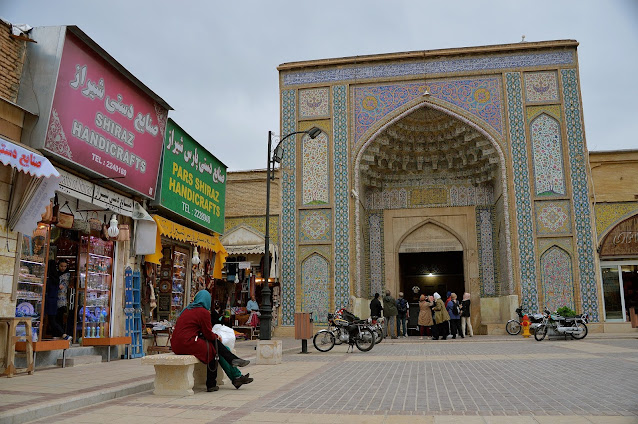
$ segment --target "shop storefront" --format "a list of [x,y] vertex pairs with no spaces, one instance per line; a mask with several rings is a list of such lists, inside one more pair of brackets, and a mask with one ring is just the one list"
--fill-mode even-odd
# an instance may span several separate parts
[[153,293],[157,310],[149,310],[149,319],[174,322],[179,312],[191,301],[198,290],[207,289],[214,293],[216,288],[215,280],[221,278],[222,267],[227,255],[219,239],[224,227],[225,191],[226,166],[206,150],[173,121],[169,119],[167,123],[162,166],[158,194],[152,205],[158,211],[153,217],[157,225],[156,252],[152,255],[147,255],[145,270],[147,279],[154,282]]
[[606,322],[631,322],[633,327],[638,327],[638,317],[636,308],[638,308],[638,216],[633,216],[619,223],[605,236],[600,247],[600,264],[603,296],[604,318]]
[[40,117],[26,123],[22,141],[42,152],[60,171],[60,183],[45,201],[52,201],[49,216],[31,216],[29,222],[36,230],[22,232],[18,247],[21,257],[16,269],[15,293],[23,297],[27,281],[40,289],[40,300],[16,301],[16,314],[35,315],[38,304],[41,324],[32,339],[40,341],[67,339],[85,346],[107,346],[112,344],[110,340],[124,335],[124,276],[126,268],[135,266],[135,256],[153,252],[156,223],[144,210],[143,204],[154,198],[169,105],[125,69],[105,51],[75,26],[33,28],[31,35],[36,42],[29,46],[18,102],[25,108],[39,107]]
[[[42,339],[46,323],[44,298],[47,272],[49,229],[47,225],[39,223],[39,214],[46,211],[50,212],[49,201],[59,184],[60,174],[46,158],[20,144],[0,139],[0,161],[4,167],[11,168],[12,191],[18,189],[10,197],[7,220],[9,229],[24,234],[17,239],[16,248],[18,258],[16,262],[17,270],[14,274],[14,281],[11,299],[15,302],[15,316],[31,318],[32,326],[31,338],[35,341]],[[23,323],[17,327],[17,335],[21,336],[26,335],[26,329]]]

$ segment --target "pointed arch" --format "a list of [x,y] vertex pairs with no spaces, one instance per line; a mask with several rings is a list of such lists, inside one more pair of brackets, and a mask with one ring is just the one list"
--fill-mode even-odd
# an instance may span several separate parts
[[325,322],[327,315],[330,311],[330,265],[328,260],[323,256],[318,253],[313,253],[304,259],[301,265],[301,291],[302,295],[301,302],[301,312],[312,312],[315,321],[321,322]]
[[355,291],[360,294],[362,290],[362,255],[362,241],[361,218],[362,200],[358,198],[358,194],[363,192],[361,185],[361,163],[366,149],[390,126],[418,109],[426,107],[435,109],[463,122],[474,129],[487,139],[498,156],[499,160],[498,167],[500,171],[500,183],[502,188],[504,220],[507,248],[507,278],[510,284],[514,282],[511,249],[512,245],[509,212],[509,201],[505,155],[501,146],[492,130],[483,126],[476,122],[474,117],[465,112],[452,109],[443,102],[427,97],[421,97],[404,107],[398,109],[383,119],[382,123],[369,137],[366,141],[357,144],[357,150],[352,154],[355,156],[354,163],[353,187],[358,201],[354,201],[355,239]]
[[543,298],[543,304],[540,306],[554,311],[561,307],[567,306],[575,310],[574,293],[574,286],[572,257],[568,252],[556,245],[553,245],[543,253],[540,259],[541,277],[541,291]]
[[303,206],[314,205],[325,205],[329,203],[330,192],[329,189],[329,141],[327,133],[323,131],[313,139],[307,134],[303,136],[301,142],[302,164],[302,191],[301,198]]
[[538,196],[542,196],[565,195],[566,191],[564,172],[562,140],[561,133],[561,129],[559,121],[547,113],[543,112],[534,118],[530,123],[530,136],[532,144],[532,159],[534,171],[535,193]]

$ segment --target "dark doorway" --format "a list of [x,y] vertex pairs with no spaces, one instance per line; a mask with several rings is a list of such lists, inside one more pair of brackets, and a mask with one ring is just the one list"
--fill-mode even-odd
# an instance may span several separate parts
[[403,253],[399,254],[400,280],[400,289],[410,304],[409,335],[416,335],[418,314],[419,310],[418,301],[421,294],[431,295],[435,292],[439,293],[445,302],[447,291],[456,293],[460,300],[465,290],[463,255],[463,251],[449,251],[447,252],[435,252]]

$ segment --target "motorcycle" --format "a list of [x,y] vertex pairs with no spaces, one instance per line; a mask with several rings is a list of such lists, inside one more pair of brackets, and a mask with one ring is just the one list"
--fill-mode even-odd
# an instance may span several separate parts
[[588,333],[587,322],[588,324],[588,314],[583,314],[573,317],[564,317],[557,314],[552,314],[549,310],[545,309],[542,323],[537,327],[534,336],[537,341],[543,340],[547,335],[552,336],[565,336],[569,335],[573,338],[579,340],[585,338]]
[[373,348],[375,343],[375,336],[368,326],[366,322],[361,320],[350,322],[346,319],[340,318],[332,314],[328,314],[329,328],[318,331],[313,338],[313,343],[316,349],[322,352],[330,351],[339,339],[339,344],[344,343],[349,343],[348,352],[356,346],[361,351],[367,352]]
[[378,344],[382,342],[384,338],[384,334],[383,330],[385,318],[383,317],[371,317],[367,320],[369,326],[373,332],[375,336],[375,344]]
[[[517,307],[516,312],[519,318],[518,320],[514,319],[509,320],[506,325],[506,330],[508,334],[513,335],[517,335],[521,332],[522,327],[521,323],[524,315],[524,309],[522,306],[518,308]],[[543,321],[543,314],[539,313],[535,314],[527,314],[530,321],[530,332],[534,332]]]
[[[371,317],[367,319],[368,327],[375,337],[375,344],[379,343],[383,340],[384,336],[383,329],[384,318]],[[352,323],[356,321],[361,321],[358,317],[344,308],[341,308],[336,310],[334,314],[336,318],[341,318],[346,320]],[[335,344],[339,345],[343,343],[342,338],[338,336],[339,329],[333,326],[329,326],[329,329],[332,330],[336,337]]]

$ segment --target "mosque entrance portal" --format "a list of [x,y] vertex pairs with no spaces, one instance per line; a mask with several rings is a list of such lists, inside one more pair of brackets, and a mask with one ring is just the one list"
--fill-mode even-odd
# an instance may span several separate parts
[[438,252],[399,253],[400,289],[410,304],[409,334],[418,335],[417,321],[419,312],[419,296],[423,294],[428,295],[438,292],[444,300],[448,291],[456,293],[460,300],[465,290],[463,255],[463,251],[446,251]]

